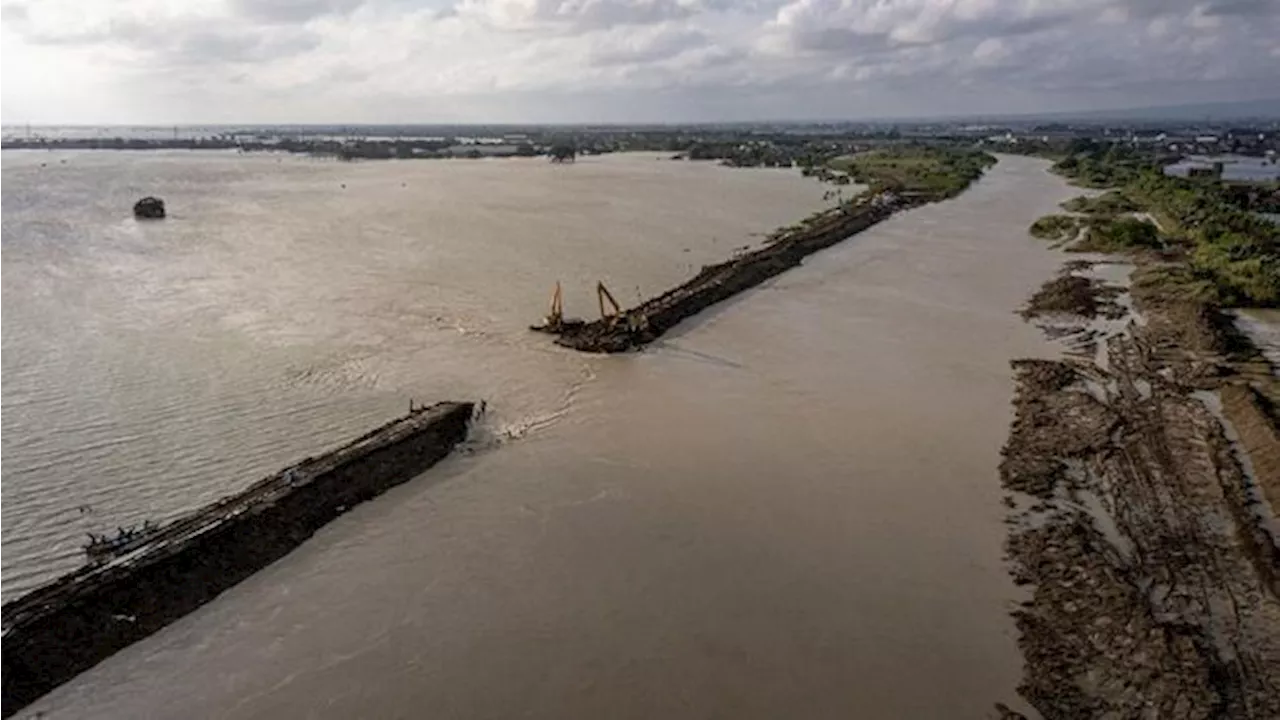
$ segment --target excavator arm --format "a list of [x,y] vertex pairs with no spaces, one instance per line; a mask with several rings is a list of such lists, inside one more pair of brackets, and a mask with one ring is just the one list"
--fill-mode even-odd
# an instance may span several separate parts
[[[597,287],[597,292],[601,318],[604,319],[615,318],[621,315],[622,311],[615,299],[602,282],[598,282]],[[612,312],[606,312],[606,300],[612,310]]]

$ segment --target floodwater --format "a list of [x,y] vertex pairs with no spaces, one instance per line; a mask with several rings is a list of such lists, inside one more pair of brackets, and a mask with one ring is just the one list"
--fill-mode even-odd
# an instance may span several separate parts
[[1240,310],[1235,313],[1235,325],[1240,329],[1268,360],[1274,367],[1280,367],[1280,310],[1253,308]]
[[[821,206],[822,187],[783,171],[731,174],[717,167],[637,157],[585,160],[568,173],[541,161],[344,164],[298,157],[209,153],[17,152],[4,155],[3,296],[4,587],[6,598],[81,562],[85,533],[170,518],[402,413],[410,400],[489,399],[498,434],[516,435],[560,417],[594,368],[582,358],[554,351],[526,327],[545,313],[554,281],[563,279],[570,312],[595,312],[594,282],[602,279],[622,303],[653,294],[752,238]],[[137,223],[130,214],[133,201],[151,192],[165,197],[171,218],[161,223]]]
[[[741,170],[633,156],[589,158],[569,167],[523,160],[343,164],[290,157],[6,153],[4,160],[4,581],[7,596],[76,562],[80,532],[176,514],[430,399],[487,399],[493,409],[469,447],[418,479],[348,513],[293,553],[177,623],[111,658],[28,708],[55,717],[691,717],[987,718],[995,701],[1012,702],[1021,666],[1008,613],[1017,596],[1002,565],[1003,513],[996,469],[1011,414],[1011,358],[1048,352],[1041,335],[1012,312],[1061,262],[1024,229],[1074,192],[1035,158],[1007,157],[961,198],[905,213],[690,321],[643,353],[609,358],[573,354],[524,329],[543,313],[553,281],[564,280],[569,313],[591,314],[597,278],[625,303],[656,292],[821,205],[824,188],[789,171]],[[135,224],[126,208],[149,191],[164,195],[172,216],[162,223]]]
[[1191,168],[1209,168],[1216,162],[1223,162],[1222,178],[1226,180],[1247,181],[1264,181],[1280,179],[1280,166],[1271,158],[1236,155],[1223,155],[1219,156],[1190,156],[1177,163],[1165,167],[1165,174],[1182,177],[1187,176]]

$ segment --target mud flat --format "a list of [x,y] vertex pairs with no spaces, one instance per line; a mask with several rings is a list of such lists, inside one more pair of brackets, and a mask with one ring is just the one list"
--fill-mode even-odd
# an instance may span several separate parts
[[114,543],[108,556],[3,605],[3,716],[10,716],[61,683],[186,614],[298,546],[321,527],[354,506],[412,478],[444,458],[466,436],[474,408],[471,402],[447,402],[420,408],[322,456],[310,458],[174,522]]
[[684,319],[696,314],[707,307],[755,286],[799,264],[805,256],[831,246],[893,215],[895,211],[911,208],[927,202],[923,196],[882,192],[864,195],[849,203],[811,218],[801,228],[775,236],[768,245],[719,264],[706,266],[691,280],[620,314],[591,322],[551,320],[532,329],[557,335],[556,343],[580,351],[606,353],[626,352],[650,343]]
[[1138,258],[1132,290],[1097,283],[1087,262],[1076,262],[1067,272],[1083,281],[1056,280],[1023,311],[1074,349],[1064,360],[1016,360],[1015,418],[1000,470],[1011,511],[1007,550],[1016,582],[1031,588],[1031,597],[1015,612],[1026,669],[1019,691],[1043,717],[1280,718],[1280,556],[1273,523],[1280,498],[1280,444],[1273,402],[1275,369],[1235,334],[1228,318],[1212,306],[1169,297],[1145,280],[1158,261]]

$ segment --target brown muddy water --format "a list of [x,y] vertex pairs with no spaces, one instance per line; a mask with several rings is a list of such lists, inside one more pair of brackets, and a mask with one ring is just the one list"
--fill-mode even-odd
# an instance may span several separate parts
[[[811,259],[772,282],[693,319],[642,354],[606,358],[573,354],[524,329],[544,312],[552,282],[564,280],[569,313],[591,314],[593,281],[603,279],[624,304],[655,293],[819,206],[825,188],[787,171],[745,171],[634,156],[589,158],[569,167],[522,161],[339,164],[309,159],[182,154],[4,154],[3,565],[6,598],[76,563],[83,532],[175,515],[401,412],[414,400],[487,399],[493,408],[468,451],[331,524],[303,547],[179,622],[127,649],[26,709],[53,717],[841,717],[989,717],[994,701],[1012,701],[1021,666],[1007,612],[1017,594],[1005,575],[997,464],[1011,414],[1010,358],[1050,353],[1037,330],[1012,313],[1061,261],[1024,230],[1074,192],[1036,160],[1008,156],[963,197],[901,215]],[[170,220],[138,225],[127,214],[133,199],[153,191],[168,200]]]

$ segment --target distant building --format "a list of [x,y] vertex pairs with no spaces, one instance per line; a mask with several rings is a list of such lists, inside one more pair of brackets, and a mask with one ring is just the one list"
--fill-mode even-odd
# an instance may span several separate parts
[[1222,162],[1215,162],[1210,165],[1201,165],[1189,167],[1187,171],[1187,176],[1191,178],[1198,178],[1202,177],[1211,178],[1221,178],[1224,166]]

